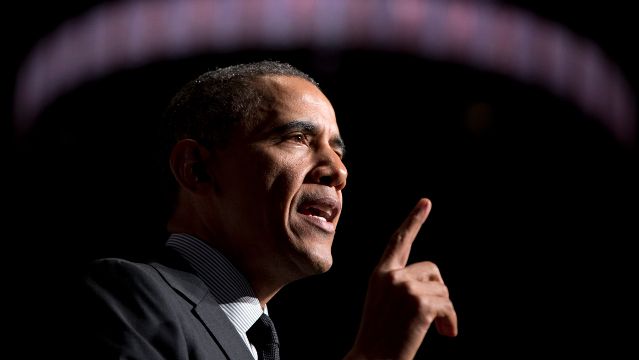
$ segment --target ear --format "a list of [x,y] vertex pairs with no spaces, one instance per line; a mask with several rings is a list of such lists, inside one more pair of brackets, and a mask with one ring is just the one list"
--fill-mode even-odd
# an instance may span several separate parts
[[176,180],[180,186],[189,190],[195,192],[202,183],[209,183],[212,179],[208,172],[206,164],[210,156],[210,152],[203,146],[193,139],[183,139],[173,146],[170,156],[170,168]]

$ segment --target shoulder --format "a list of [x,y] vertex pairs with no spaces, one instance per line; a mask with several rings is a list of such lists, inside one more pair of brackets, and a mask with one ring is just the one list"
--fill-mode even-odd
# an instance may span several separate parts
[[85,283],[92,293],[105,297],[108,293],[115,294],[120,298],[132,298],[138,301],[145,299],[150,302],[157,302],[166,297],[174,298],[176,295],[192,304],[197,303],[208,293],[208,289],[201,280],[184,263],[180,263],[174,258],[159,262],[138,262],[120,258],[101,258],[91,262],[85,274]]
[[119,258],[100,258],[89,263],[84,275],[84,294],[92,304],[104,303],[112,307],[119,307],[133,303],[160,303],[165,296],[167,287],[162,280],[149,264],[137,262]]
[[159,279],[156,271],[147,263],[136,262],[120,258],[102,258],[90,262],[85,273],[85,281],[90,284],[98,284],[119,283],[123,285],[131,285],[149,283],[153,283]]
[[[151,264],[139,262],[118,258],[102,258],[91,262],[85,274],[83,296],[84,310],[89,317],[98,316],[111,319],[126,318],[133,317],[137,318],[141,316],[154,325],[159,319],[165,319],[169,317],[176,317],[178,313],[188,310],[189,304],[182,299]],[[143,323],[136,326],[145,326]]]
[[[165,358],[187,358],[182,355],[187,352],[184,341],[185,332],[192,332],[191,327],[198,322],[190,313],[192,305],[171,287],[151,263],[138,262],[120,258],[101,258],[90,262],[85,273],[83,297],[78,310],[80,315],[79,322],[85,347],[91,358],[106,358],[105,354],[129,358],[155,358],[161,352]],[[157,348],[156,344],[171,344],[165,348]]]

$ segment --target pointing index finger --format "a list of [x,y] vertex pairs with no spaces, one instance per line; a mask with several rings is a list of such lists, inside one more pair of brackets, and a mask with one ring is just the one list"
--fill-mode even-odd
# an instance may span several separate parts
[[413,210],[396,231],[391,238],[383,254],[378,266],[382,270],[392,270],[404,268],[406,265],[409,257],[412,244],[423,223],[429,215],[432,205],[430,200],[426,198],[422,198],[418,202]]

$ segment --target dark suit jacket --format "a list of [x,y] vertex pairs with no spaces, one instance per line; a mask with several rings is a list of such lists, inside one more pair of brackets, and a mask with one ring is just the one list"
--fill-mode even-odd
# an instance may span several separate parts
[[83,340],[87,359],[168,359],[172,360],[187,359],[225,359],[254,360],[247,347],[206,286],[195,274],[185,261],[174,252],[169,252],[160,262],[139,263],[113,258],[97,260],[91,264],[87,278],[86,297],[82,305],[85,311],[83,317],[87,339]]

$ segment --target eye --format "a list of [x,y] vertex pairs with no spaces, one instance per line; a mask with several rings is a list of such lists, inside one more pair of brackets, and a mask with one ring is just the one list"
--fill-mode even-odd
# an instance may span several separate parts
[[294,133],[289,135],[288,139],[294,142],[305,144],[307,144],[308,143],[308,139],[306,135],[302,133]]

